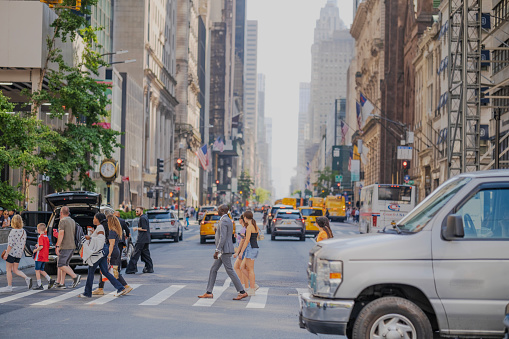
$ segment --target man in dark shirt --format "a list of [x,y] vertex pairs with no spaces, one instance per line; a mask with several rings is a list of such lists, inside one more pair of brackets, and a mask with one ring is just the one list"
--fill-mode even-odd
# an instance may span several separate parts
[[148,218],[143,212],[143,207],[136,207],[136,215],[139,219],[138,227],[133,228],[133,231],[138,231],[138,235],[137,240],[135,246],[134,252],[130,260],[126,269],[126,274],[135,274],[137,271],[137,263],[141,255],[141,259],[145,264],[145,266],[142,273],[154,273],[152,260],[150,256],[149,246],[150,240],[150,230]]

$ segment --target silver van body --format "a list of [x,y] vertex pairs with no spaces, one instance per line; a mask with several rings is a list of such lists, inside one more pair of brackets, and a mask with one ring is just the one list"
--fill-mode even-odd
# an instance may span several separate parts
[[[409,300],[422,310],[434,331],[445,337],[487,338],[492,337],[502,338],[504,334],[502,316],[509,301],[509,215],[509,170],[499,170],[464,174],[447,181],[400,221],[399,228],[376,234],[357,235],[320,242],[311,250],[308,270],[309,280],[309,292],[300,295],[300,316],[301,326],[314,333],[340,334],[355,338],[356,326],[359,317],[364,315],[362,310],[373,301],[385,297],[395,297]],[[450,235],[455,221],[462,226]],[[329,272],[329,280],[321,271]]]

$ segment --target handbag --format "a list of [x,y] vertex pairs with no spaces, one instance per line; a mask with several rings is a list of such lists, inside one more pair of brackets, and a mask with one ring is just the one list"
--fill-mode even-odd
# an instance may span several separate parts
[[257,240],[262,241],[260,240],[264,240],[264,236],[263,232],[259,231],[258,235]]
[[2,260],[4,256],[5,256],[6,252],[6,251],[7,250],[3,250],[3,251],[1,255]]

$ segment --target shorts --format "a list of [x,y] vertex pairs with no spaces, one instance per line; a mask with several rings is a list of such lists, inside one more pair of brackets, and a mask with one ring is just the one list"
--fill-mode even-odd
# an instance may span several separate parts
[[45,263],[47,262],[36,261],[35,264],[35,270],[43,271],[45,267]]
[[245,258],[254,260],[255,259],[257,258],[259,250],[259,248],[252,248],[250,244],[249,243],[244,252]]
[[6,262],[13,264],[14,263],[19,263],[21,258],[17,258],[10,255],[9,254],[6,260]]
[[60,249],[60,253],[58,257],[57,263],[57,267],[69,266],[71,259],[72,256],[74,252],[74,249]]

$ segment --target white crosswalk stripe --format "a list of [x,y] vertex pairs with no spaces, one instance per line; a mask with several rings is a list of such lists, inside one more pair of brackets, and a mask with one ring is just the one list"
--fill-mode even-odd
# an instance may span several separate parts
[[227,278],[223,286],[222,287],[216,286],[214,286],[212,293],[215,297],[211,299],[205,298],[199,299],[193,306],[209,307],[213,305],[215,301],[219,299],[219,298],[226,289],[230,286],[231,280],[230,278]]
[[[163,289],[151,296],[147,296],[145,301],[135,301],[140,306],[156,306],[161,304],[189,286],[180,284],[166,286]],[[250,309],[266,309],[269,298],[269,292],[276,288],[262,287],[256,291],[256,295],[247,298],[247,303],[245,308]],[[60,291],[63,293],[56,296],[50,293],[48,299],[29,304],[33,306],[47,306],[63,302],[84,292],[84,287],[68,291]],[[231,279],[227,278],[222,286],[215,286],[213,290],[214,299],[200,299],[196,301],[193,300],[190,306],[207,307],[211,307],[231,285]],[[44,291],[42,290],[29,290],[0,298],[0,304],[6,303],[31,296]],[[120,298],[114,296],[115,292],[111,292],[101,297],[86,302],[86,305],[103,305]],[[308,292],[308,288],[294,288],[297,292],[297,296],[303,293]],[[143,284],[130,284],[133,290],[143,286]],[[93,289],[97,287],[97,284],[93,284]],[[291,296],[296,294],[287,294]],[[194,290],[193,286],[189,287]],[[143,290],[146,291],[146,286]],[[44,293],[39,295],[41,297]]]
[[165,289],[149,299],[138,305],[149,306],[153,306],[158,305],[186,286],[187,285],[173,285]]
[[265,308],[266,305],[269,288],[259,288],[255,293],[255,295],[250,297],[249,303],[247,304],[246,308],[256,308],[258,309]]
[[25,297],[43,291],[41,290],[29,290],[27,291],[13,295],[3,298],[0,299],[0,304],[8,302]]
[[[113,295],[117,292],[115,291],[114,291],[100,298],[87,303],[87,305],[100,305],[105,304],[117,298]],[[133,290],[142,285],[140,284],[133,284],[129,285],[131,286]]]
[[[83,288],[76,289],[71,291],[52,298],[35,303],[32,304],[32,306],[45,306],[60,302],[76,296],[79,294],[84,292],[85,287],[81,287]],[[96,289],[97,285],[96,283],[95,285],[93,285],[92,289]]]

